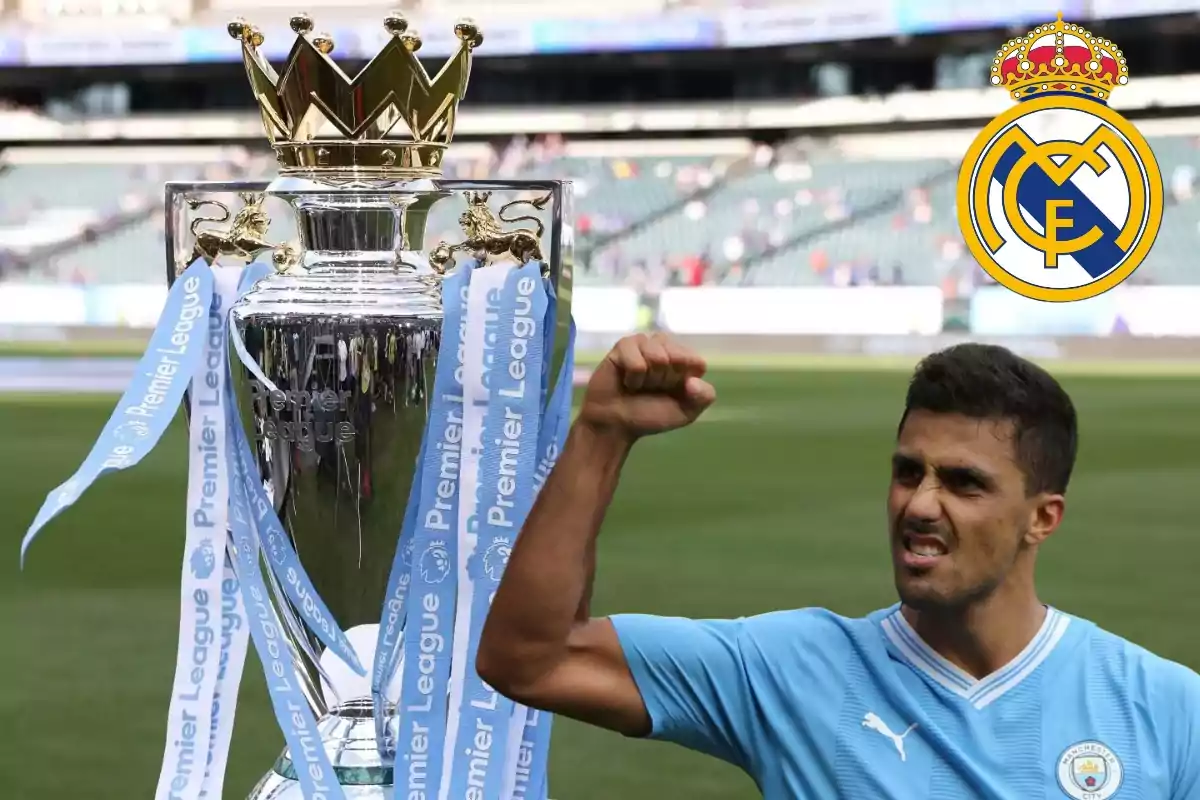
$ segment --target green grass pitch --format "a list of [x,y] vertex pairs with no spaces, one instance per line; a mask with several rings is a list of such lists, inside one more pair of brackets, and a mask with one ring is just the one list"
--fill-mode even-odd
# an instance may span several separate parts
[[[160,447],[135,469],[107,477],[41,534],[23,574],[17,568],[19,540],[48,491],[72,474],[102,426],[116,398],[0,397],[2,548],[0,583],[0,714],[7,746],[0,748],[0,780],[5,798],[117,800],[151,796],[157,776],[175,652],[185,484],[185,433],[180,417]],[[694,616],[737,616],[784,607],[819,605],[856,615],[893,602],[883,516],[890,448],[905,386],[903,371],[816,370],[715,370],[712,376],[720,397],[707,418],[689,430],[644,441],[632,457],[602,538],[596,608],[599,612],[635,611]],[[1081,452],[1065,525],[1045,549],[1039,574],[1045,600],[1200,669],[1198,507],[1200,503],[1200,377],[1096,376],[1064,375],[1082,416]],[[726,799],[755,797],[751,782],[731,768],[672,746],[637,742],[559,719],[554,736],[550,792],[558,800]],[[243,797],[282,748],[255,656],[246,669],[226,796]]]

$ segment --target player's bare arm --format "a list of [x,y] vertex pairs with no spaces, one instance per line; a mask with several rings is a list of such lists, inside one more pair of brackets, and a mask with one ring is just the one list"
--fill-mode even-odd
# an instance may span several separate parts
[[588,384],[581,409],[557,463],[531,511],[514,548],[482,632],[476,667],[481,677],[500,693],[523,704],[634,736],[649,733],[650,720],[609,620],[590,616],[590,599],[595,567],[595,542],[627,457],[638,438],[689,425],[715,400],[714,388],[703,379],[706,367],[700,356],[665,336],[636,335],[620,340],[596,370]]

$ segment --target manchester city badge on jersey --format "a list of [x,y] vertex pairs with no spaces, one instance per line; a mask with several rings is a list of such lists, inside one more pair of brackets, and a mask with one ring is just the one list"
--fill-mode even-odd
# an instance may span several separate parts
[[1066,795],[1077,800],[1107,800],[1115,795],[1123,782],[1123,768],[1120,760],[1112,750],[1098,741],[1083,741],[1068,747],[1059,759],[1057,765],[1057,780]]
[[974,140],[962,162],[957,189],[957,212],[965,243],[982,268],[1004,287],[1029,298],[1062,303],[1097,296],[1127,279],[1147,256],[1159,230],[1164,209],[1161,173],[1150,147],[1134,125],[1107,105],[1113,91],[1129,82],[1126,58],[1110,41],[1095,36],[1079,25],[1059,20],[1036,27],[1024,37],[1013,39],[998,51],[991,72],[990,83],[1007,91],[1018,104],[992,120]]

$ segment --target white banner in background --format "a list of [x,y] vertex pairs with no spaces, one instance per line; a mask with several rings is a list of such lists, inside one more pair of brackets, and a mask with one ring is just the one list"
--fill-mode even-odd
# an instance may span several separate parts
[[1029,335],[1044,336],[1094,336],[1098,337],[1128,335],[1153,337],[1174,336],[1187,337],[1200,335],[1200,285],[1187,286],[1120,286],[1095,297],[1069,303],[1047,303],[1023,297],[999,286],[981,287],[970,299],[970,330],[974,335],[999,336]]
[[[3,283],[0,287],[0,324],[13,325],[46,325],[71,326],[87,324],[87,301],[85,288],[76,286],[68,286]],[[166,299],[165,288],[154,309],[154,316],[156,321]]]
[[1200,285],[1187,286],[1167,286],[1117,287],[1117,310],[1118,318],[1113,321],[1119,332],[1137,336],[1171,336],[1200,337]]
[[659,318],[666,329],[679,334],[818,335],[856,334],[861,335],[926,335],[941,332],[943,325],[943,297],[939,287],[711,287],[668,289],[659,296]]
[[1024,297],[1002,286],[985,286],[976,290],[970,301],[970,329],[973,334],[989,336],[1008,336],[1024,334],[1040,336],[1106,336],[1112,334],[1116,315],[1117,289],[1094,297],[1067,303],[1051,303]]
[[1171,14],[1192,13],[1200,11],[1195,0],[1138,0],[1134,2],[1127,0],[1091,0],[1092,16],[1097,19],[1167,15]]
[[[87,287],[1,283],[0,288],[0,324],[31,325],[85,325],[114,326],[150,329],[156,324],[167,294],[165,284],[106,284]],[[631,288],[583,286],[574,288],[572,294],[572,312],[580,332],[624,334],[635,330],[637,324],[638,296]]]
[[25,65],[30,66],[83,66],[185,63],[185,40],[174,30],[158,30],[150,26],[140,29],[135,25],[123,27],[117,32],[99,36],[86,28],[75,31],[35,31],[25,35]]
[[155,325],[167,294],[166,285],[142,284],[110,284],[86,288],[85,292],[86,324],[92,325],[140,328],[150,328]]
[[[938,287],[708,287],[667,289],[659,297],[660,318],[667,329],[680,334],[777,335],[930,335],[942,332],[943,298]],[[1047,303],[1023,298],[1001,287],[980,287],[970,299],[971,332],[978,335],[1103,336],[1200,336],[1200,286],[1120,286],[1096,297],[1071,303]],[[148,329],[156,323],[166,296],[165,287],[153,284],[116,284],[89,287],[0,283],[0,326],[123,326]],[[606,349],[617,337],[638,329],[638,295],[628,287],[575,287],[572,300],[582,350]]]
[[791,3],[765,8],[735,8],[722,13],[722,40],[725,47],[736,48],[873,38],[894,35],[898,30],[891,2],[884,0],[825,0],[821,2]]
[[576,322],[577,330],[590,333],[610,333],[623,334],[631,332],[637,328],[638,316],[638,296],[634,290],[623,287],[582,286],[572,288],[571,307],[572,315]]

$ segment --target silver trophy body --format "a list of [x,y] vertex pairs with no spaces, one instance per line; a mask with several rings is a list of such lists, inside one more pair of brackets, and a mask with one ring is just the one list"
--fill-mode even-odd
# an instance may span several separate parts
[[[330,57],[336,43],[300,13],[289,22],[296,39],[280,72],[264,59],[262,30],[238,19],[227,30],[240,44],[249,82],[281,170],[273,182],[167,184],[168,281],[201,257],[215,267],[265,261],[273,267],[233,307],[229,323],[245,350],[229,357],[240,415],[263,484],[314,588],[349,639],[364,667],[373,667],[376,636],[426,422],[442,326],[441,280],[459,257],[485,266],[497,260],[538,260],[555,289],[557,312],[550,367],[554,376],[565,359],[570,321],[572,242],[569,186],[559,181],[473,182],[442,180],[442,167],[482,31],[468,19],[454,25],[458,45],[442,68],[431,76],[416,56],[422,41],[399,13],[382,20],[387,36],[378,54],[352,79]],[[370,684],[328,653],[292,607],[267,559],[262,559],[267,586],[334,773],[349,800],[391,798],[399,679],[384,687],[386,715],[378,735]],[[250,795],[255,800],[302,800],[290,755],[286,750]]]
[[[555,375],[566,354],[571,280],[570,186],[562,182],[362,181],[336,184],[285,176],[271,183],[167,184],[169,282],[196,252],[196,209],[223,205],[234,192],[269,218],[269,234],[279,242],[291,227],[293,239],[255,254],[275,267],[233,307],[231,320],[265,384],[231,351],[231,366],[239,410],[263,483],[309,577],[368,669],[373,662],[375,638],[423,436],[441,332],[441,270],[454,269],[427,237],[432,218],[441,231],[458,226],[463,209],[491,195],[540,198],[539,216],[547,274],[555,288],[558,312],[551,366]],[[368,682],[331,657],[293,609],[264,561],[268,585],[331,764],[349,800],[381,800],[392,797],[391,742],[378,742]],[[253,800],[303,800],[286,750],[251,793]],[[387,726],[393,741],[398,722],[391,704]],[[466,245],[467,258],[495,258]],[[539,204],[514,198],[510,205]]]

